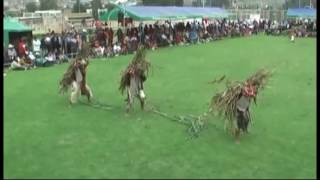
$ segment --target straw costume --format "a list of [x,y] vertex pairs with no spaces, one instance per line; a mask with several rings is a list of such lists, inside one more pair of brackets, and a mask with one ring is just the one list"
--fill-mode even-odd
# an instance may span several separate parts
[[65,92],[71,87],[71,91],[70,102],[72,104],[76,103],[80,95],[84,95],[87,96],[89,103],[93,96],[92,92],[86,81],[86,75],[87,75],[86,71],[87,67],[89,64],[88,56],[90,51],[89,47],[85,46],[84,46],[79,53],[75,60],[71,61],[71,62],[67,70],[64,74],[62,79],[60,82],[60,93],[64,93]]
[[243,82],[234,82],[227,84],[227,88],[224,92],[218,93],[212,98],[210,107],[210,111],[216,111],[220,115],[224,116],[226,120],[225,123],[225,128],[229,127],[237,142],[239,142],[239,138],[240,132],[248,133],[248,126],[251,121],[250,110],[250,104],[253,99],[256,104],[256,98],[259,90],[264,88],[266,84],[268,79],[271,75],[271,72],[264,69],[258,71],[253,75]]
[[146,49],[142,46],[140,46],[137,51],[132,61],[128,66],[124,72],[122,72],[120,84],[119,89],[121,91],[122,95],[126,89],[127,95],[127,100],[126,98],[127,104],[126,111],[129,112],[132,108],[134,101],[135,96],[139,99],[142,111],[144,109],[145,101],[145,96],[143,83],[146,81],[149,70],[151,66],[150,62],[146,60]]

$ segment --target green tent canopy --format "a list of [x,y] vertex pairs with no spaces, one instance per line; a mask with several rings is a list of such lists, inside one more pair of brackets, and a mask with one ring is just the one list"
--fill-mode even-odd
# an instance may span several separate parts
[[9,17],[5,17],[3,23],[3,35],[5,46],[6,47],[8,46],[9,42],[9,34],[12,33],[18,33],[31,32],[32,34],[32,28],[20,22],[16,19],[11,18]]

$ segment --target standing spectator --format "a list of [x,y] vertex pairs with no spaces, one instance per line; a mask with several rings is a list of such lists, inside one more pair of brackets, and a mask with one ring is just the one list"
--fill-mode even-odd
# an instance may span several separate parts
[[34,51],[36,55],[40,55],[40,50],[41,42],[38,37],[34,37],[33,42],[33,51]]
[[86,42],[87,42],[87,30],[85,29],[83,29],[81,35],[81,39],[83,43]]
[[77,50],[80,51],[82,47],[82,39],[79,32],[78,34],[77,32],[76,37],[78,47]]
[[25,38],[21,38],[19,43],[18,46],[18,55],[20,58],[24,58],[26,55],[26,45]]
[[103,32],[104,36],[104,43],[105,41],[104,47],[108,47],[109,41],[109,29],[107,28],[105,28]]
[[8,50],[7,51],[8,57],[10,61],[13,61],[17,59],[17,53],[13,45],[11,44],[8,45]]
[[117,56],[118,56],[121,51],[120,43],[118,42],[114,44],[113,51],[116,57]]
[[109,32],[109,36],[108,34],[109,40],[108,38],[109,41],[108,43],[111,47],[113,44],[113,40],[114,36],[113,38],[114,34],[113,30],[110,26]]
[[119,44],[120,43],[122,43],[123,39],[123,33],[120,27],[117,32],[117,36]]

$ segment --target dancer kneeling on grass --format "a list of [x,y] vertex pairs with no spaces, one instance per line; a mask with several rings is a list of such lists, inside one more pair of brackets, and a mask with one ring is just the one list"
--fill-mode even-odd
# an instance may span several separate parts
[[82,96],[83,95],[87,96],[89,102],[90,102],[93,96],[92,92],[90,88],[86,82],[86,69],[89,63],[89,61],[86,57],[88,56],[84,56],[80,55],[73,61],[71,63],[69,67],[65,73],[62,80],[60,82],[60,92],[65,92],[67,91],[69,87],[71,87],[71,91],[70,102],[72,104],[76,103],[81,93]]
[[132,107],[134,102],[134,98],[136,97],[139,99],[142,111],[144,109],[145,101],[145,97],[143,85],[147,78],[146,73],[148,74],[148,71],[151,65],[146,59],[146,49],[142,46],[140,46],[134,58],[127,68],[122,74],[119,90],[123,93],[125,89],[127,92],[127,107],[126,109],[127,113],[129,112]]

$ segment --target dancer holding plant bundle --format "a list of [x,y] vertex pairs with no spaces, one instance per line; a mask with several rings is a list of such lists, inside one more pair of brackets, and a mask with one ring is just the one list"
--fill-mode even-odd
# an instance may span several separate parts
[[127,104],[126,111],[129,112],[132,107],[134,102],[134,98],[137,97],[139,100],[141,105],[141,109],[144,109],[145,101],[145,96],[143,83],[146,81],[148,72],[151,66],[150,62],[146,60],[146,49],[142,46],[140,46],[137,51],[131,63],[130,63],[126,69],[122,74],[119,90],[120,90],[122,94],[126,89],[127,93],[127,100],[126,98]]
[[250,104],[253,99],[256,104],[256,98],[258,94],[259,90],[264,88],[268,80],[271,75],[270,71],[263,69],[258,71],[253,75],[243,82],[234,82],[227,85],[227,89],[224,92],[218,93],[213,97],[211,102],[210,111],[218,111],[219,115],[223,115],[226,119],[225,124],[225,128],[228,126],[235,138],[237,143],[239,143],[239,137],[241,132],[247,133],[248,125],[251,120],[250,111]]
[[72,104],[76,103],[77,99],[81,95],[79,94],[87,96],[89,103],[93,96],[90,88],[86,82],[86,71],[87,67],[89,64],[88,56],[90,51],[89,47],[85,46],[81,49],[81,50],[79,54],[74,61],[71,62],[70,65],[67,70],[64,74],[63,78],[60,82],[60,93],[66,92],[70,86],[72,88],[71,90],[70,103]]

